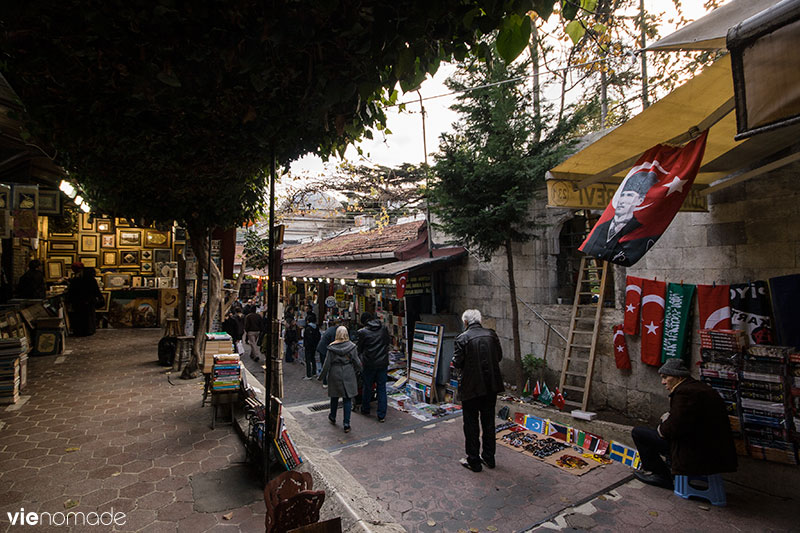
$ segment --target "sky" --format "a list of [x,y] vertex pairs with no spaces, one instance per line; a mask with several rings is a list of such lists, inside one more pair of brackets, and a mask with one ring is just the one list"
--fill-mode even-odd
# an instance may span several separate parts
[[[392,133],[388,135],[373,130],[374,139],[362,141],[359,145],[364,153],[363,157],[358,154],[354,146],[349,147],[346,153],[346,159],[352,164],[396,166],[406,162],[416,164],[424,162],[425,151],[423,147],[422,122],[417,92],[400,94],[399,102],[409,102],[406,111],[401,112],[395,107],[387,110],[387,127]],[[448,108],[455,102],[455,95],[432,98],[448,94],[449,90],[445,87],[444,82],[455,70],[454,65],[442,64],[437,73],[423,82],[419,90],[422,96],[426,114],[425,129],[429,162],[433,162],[430,155],[437,151],[439,135],[444,132],[450,131],[454,122],[458,120],[458,114]],[[290,167],[291,176],[318,177],[332,171],[341,160],[333,159],[326,164],[316,155],[306,155],[293,163]],[[699,0],[691,0],[683,3],[684,17],[693,20],[701,17],[705,12]],[[665,12],[669,15],[672,11],[673,0],[645,0],[645,10]],[[675,25],[668,23],[661,27],[660,35],[665,36],[676,29]]]

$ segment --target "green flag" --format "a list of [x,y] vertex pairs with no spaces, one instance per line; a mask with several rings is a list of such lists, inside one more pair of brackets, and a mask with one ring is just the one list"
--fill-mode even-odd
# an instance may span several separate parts
[[661,358],[662,364],[669,358],[685,358],[689,353],[689,346],[691,339],[691,322],[692,304],[696,285],[686,284],[669,283],[667,288],[663,329],[663,334]]

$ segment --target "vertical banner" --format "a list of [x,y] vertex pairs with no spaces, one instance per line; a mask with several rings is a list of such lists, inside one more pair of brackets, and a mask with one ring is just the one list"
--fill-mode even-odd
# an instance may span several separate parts
[[632,368],[629,356],[627,344],[624,331],[623,330],[622,324],[613,326],[613,342],[616,368],[623,370],[629,370]]
[[642,292],[642,285],[643,279],[631,276],[626,276],[626,283],[625,309],[624,322],[622,329],[626,335],[637,335],[639,332],[639,325],[640,311]]
[[700,329],[731,329],[730,289],[730,285],[698,285],[697,289]]
[[641,329],[641,360],[646,364],[660,367],[665,303],[666,283],[653,280],[644,279],[643,284],[643,292],[641,316],[642,320]]
[[669,358],[683,358],[688,364],[690,356],[689,347],[691,340],[691,334],[693,302],[696,286],[689,284],[668,283],[664,317],[661,363],[665,362]]
[[404,297],[406,286],[408,279],[408,271],[401,273],[397,275],[395,279],[396,283],[396,290],[397,298],[400,299]]
[[731,315],[732,328],[746,331],[749,344],[773,344],[774,340],[771,318],[771,312],[769,300],[767,282],[759,280],[754,282],[739,284],[731,284],[730,289]]
[[623,180],[597,223],[579,249],[589,255],[624,266],[632,266],[653,246],[672,221],[690,190],[702,160],[706,142],[707,130],[698,137],[681,148],[658,144],[645,152]]
[[772,298],[772,303],[775,321],[775,329],[778,337],[777,342],[783,346],[791,346],[800,351],[800,305],[800,274],[789,275],[771,278],[769,282]]

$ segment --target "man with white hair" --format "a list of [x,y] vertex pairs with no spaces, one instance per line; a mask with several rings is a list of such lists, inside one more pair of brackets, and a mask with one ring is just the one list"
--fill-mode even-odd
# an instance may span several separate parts
[[[497,394],[504,391],[503,381],[498,362],[502,359],[502,351],[499,340],[494,330],[482,327],[480,310],[468,309],[461,315],[465,330],[455,340],[453,366],[461,371],[459,390],[463,412],[463,424],[465,439],[466,458],[461,460],[461,465],[475,472],[481,472],[482,464],[494,469],[496,444],[494,427],[496,398]],[[482,454],[480,434],[482,429]]]

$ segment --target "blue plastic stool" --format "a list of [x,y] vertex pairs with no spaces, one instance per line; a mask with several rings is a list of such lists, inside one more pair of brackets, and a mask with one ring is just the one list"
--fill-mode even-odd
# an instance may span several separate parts
[[[726,506],[726,495],[724,487],[724,482],[721,474],[715,474],[713,475],[704,475],[692,476],[676,475],[674,479],[674,493],[682,498],[687,499],[693,496],[705,499],[715,506]],[[706,489],[695,488],[690,483],[694,481],[701,481],[708,485]]]

